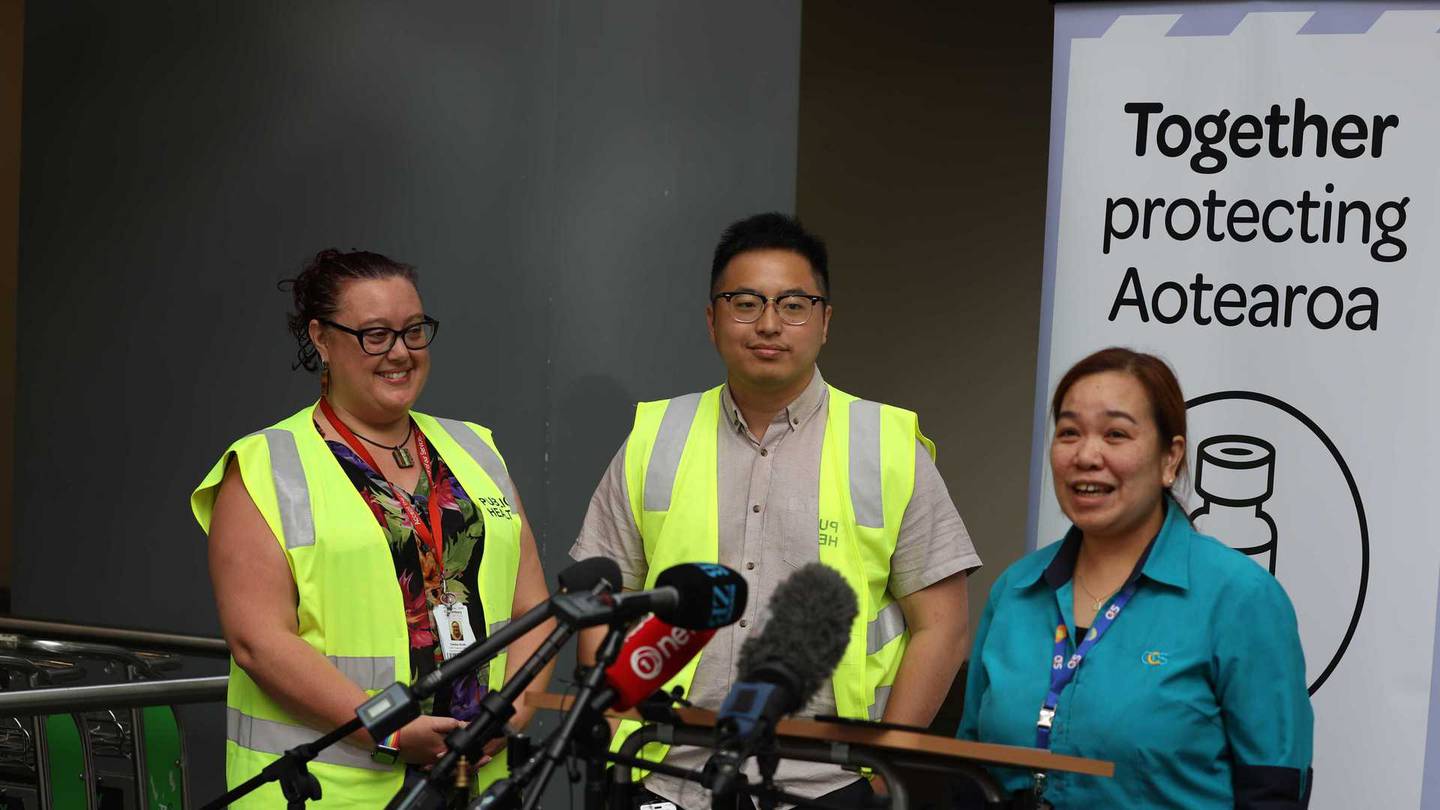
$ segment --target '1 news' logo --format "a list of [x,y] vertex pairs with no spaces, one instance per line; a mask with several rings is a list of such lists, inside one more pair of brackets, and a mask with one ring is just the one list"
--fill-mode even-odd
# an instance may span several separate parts
[[688,644],[691,639],[691,632],[683,628],[674,627],[667,635],[658,640],[654,646],[642,646],[633,651],[630,658],[630,665],[633,672],[642,679],[654,679],[660,674],[666,661],[675,655],[678,650]]

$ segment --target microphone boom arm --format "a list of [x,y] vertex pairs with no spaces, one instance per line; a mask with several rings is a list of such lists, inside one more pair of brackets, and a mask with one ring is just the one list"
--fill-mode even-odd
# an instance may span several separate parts
[[572,707],[548,743],[536,756],[539,760],[538,771],[533,777],[529,774],[536,766],[536,758],[526,764],[523,775],[516,781],[531,780],[522,810],[534,810],[554,769],[563,756],[580,723],[588,718],[590,723],[603,722],[603,715],[590,706],[605,679],[605,670],[617,657],[625,637],[625,627],[619,623],[611,625],[605,638],[597,652],[594,664],[586,674]]
[[453,772],[460,758],[496,735],[515,712],[514,702],[576,631],[569,623],[561,622],[536,651],[498,691],[487,693],[480,703],[480,715],[468,725],[450,732],[445,739],[448,751],[431,769],[427,777],[389,805],[392,810],[408,810],[425,807],[429,796]]

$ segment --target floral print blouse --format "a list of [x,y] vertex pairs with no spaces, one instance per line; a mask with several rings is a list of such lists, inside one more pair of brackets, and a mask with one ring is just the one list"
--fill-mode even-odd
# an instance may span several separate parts
[[[411,683],[435,670],[443,659],[432,614],[433,600],[428,594],[441,590],[441,572],[432,553],[420,540],[384,478],[343,442],[327,436],[328,446],[384,530],[404,601],[410,643]],[[445,581],[443,590],[454,595],[467,606],[469,621],[476,642],[484,640],[487,628],[477,586],[479,567],[484,552],[485,528],[482,515],[430,442],[429,448],[437,469],[442,467],[449,486],[440,488]],[[487,690],[488,672],[485,668],[454,681],[451,690],[438,692],[424,710],[429,714],[469,721],[477,715],[479,702]],[[422,470],[412,497],[415,511],[428,519],[431,484]]]

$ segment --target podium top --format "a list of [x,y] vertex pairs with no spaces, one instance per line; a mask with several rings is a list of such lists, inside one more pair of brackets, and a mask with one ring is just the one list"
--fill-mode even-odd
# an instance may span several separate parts
[[[874,748],[1033,770],[1070,772],[1109,778],[1115,773],[1113,762],[1055,754],[1042,749],[973,742],[925,733],[883,728],[871,728],[861,724],[829,723],[803,719],[783,719],[777,725],[776,734],[783,737],[831,742],[841,742]],[[523,697],[525,705],[541,709],[564,711],[572,705],[574,698],[545,692],[527,692]],[[716,721],[715,712],[702,709],[677,707],[674,711],[684,724],[712,728]],[[646,722],[635,710],[611,712],[609,716]]]

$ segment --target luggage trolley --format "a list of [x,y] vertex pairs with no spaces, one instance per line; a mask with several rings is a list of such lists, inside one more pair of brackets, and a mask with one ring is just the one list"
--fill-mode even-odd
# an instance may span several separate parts
[[[9,810],[93,810],[89,786],[93,778],[93,764],[83,743],[77,718],[72,715],[0,717],[0,809]],[[0,653],[0,688],[6,691],[39,688],[76,682],[85,676],[84,668],[68,661],[41,658],[35,659]]]
[[[171,706],[151,706],[131,709],[88,711],[76,715],[85,756],[90,764],[89,804],[72,806],[96,810],[180,810],[187,805],[186,755],[179,721]],[[137,651],[109,645],[80,642],[44,640],[16,637],[16,652],[27,655],[37,655],[69,661],[99,662],[104,673],[125,682],[161,679],[161,672],[177,669],[181,662],[176,655]]]

